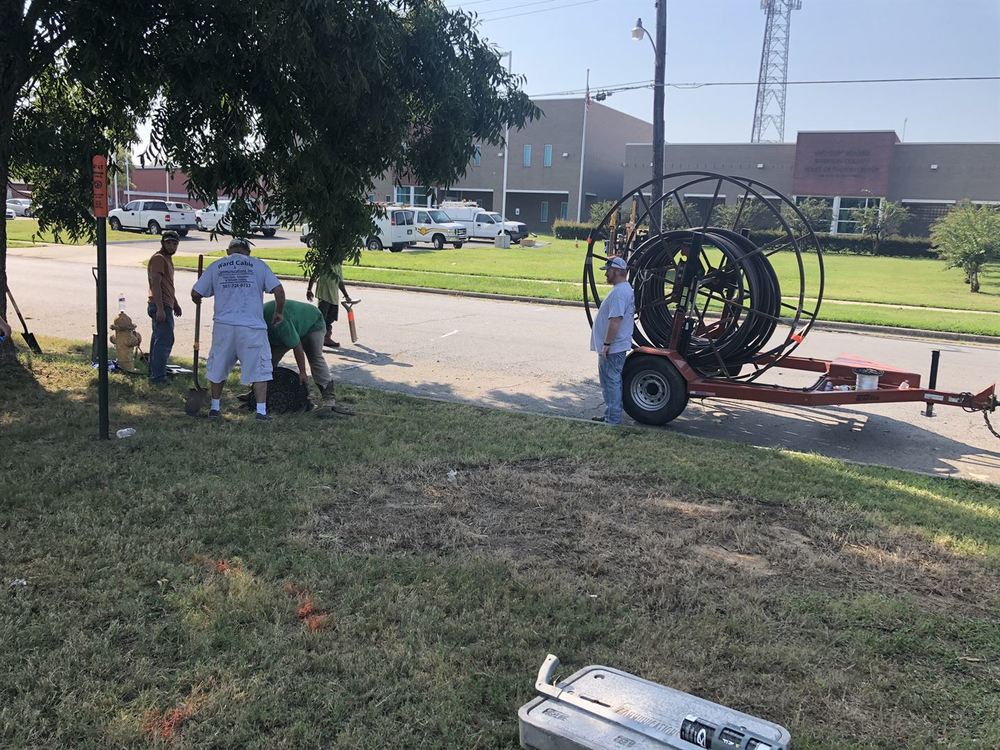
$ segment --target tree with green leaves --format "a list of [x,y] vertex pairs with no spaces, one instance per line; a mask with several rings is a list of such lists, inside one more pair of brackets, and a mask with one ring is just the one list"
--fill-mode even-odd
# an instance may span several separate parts
[[887,237],[898,232],[900,228],[911,216],[910,211],[902,205],[883,199],[864,208],[853,209],[850,219],[856,222],[860,233],[868,240],[873,254],[877,254],[882,243]]
[[[522,80],[503,69],[496,49],[479,37],[473,17],[435,0],[173,0],[169,3],[139,3],[111,0],[0,0],[0,183],[6,185],[11,174],[32,183],[40,227],[75,238],[92,237],[90,159],[95,154],[113,154],[138,142],[137,127],[146,120],[153,124],[146,157],[187,173],[189,194],[210,203],[220,194],[233,198],[232,230],[239,234],[264,210],[287,224],[309,220],[315,241],[305,260],[310,273],[356,256],[361,239],[372,230],[372,209],[365,198],[377,178],[386,173],[422,184],[450,184],[465,172],[476,142],[502,144],[506,126],[518,128],[541,113],[520,89]],[[6,284],[6,230],[0,223],[0,285]],[[0,295],[0,315],[7,305]]]
[[606,200],[594,203],[590,206],[589,219],[592,226],[598,226],[604,218],[611,210],[617,201],[611,200]]
[[1000,261],[1000,210],[993,206],[976,205],[965,200],[935,222],[931,229],[931,241],[948,268],[961,268],[965,273],[965,281],[970,287],[970,292],[977,293],[981,290],[979,276],[984,265]]
[[815,232],[829,232],[832,213],[832,206],[823,200],[812,198],[808,198],[797,202],[796,207],[801,215],[790,210],[785,210],[785,220],[789,225],[796,236],[801,236],[811,229]]

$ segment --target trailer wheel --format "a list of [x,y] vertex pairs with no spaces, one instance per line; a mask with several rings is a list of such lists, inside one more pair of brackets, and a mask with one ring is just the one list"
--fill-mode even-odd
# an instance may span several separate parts
[[623,369],[623,406],[627,414],[639,423],[654,425],[663,425],[673,420],[683,412],[688,402],[687,384],[674,365],[666,357],[638,354],[628,356]]
[[379,251],[383,250],[383,245],[378,237],[369,237],[366,244],[367,249],[371,251]]
[[395,243],[390,246],[390,252],[397,253],[402,252],[407,245],[406,243]]
[[273,238],[276,234],[276,228],[266,228],[262,230],[263,236],[267,238]]
[[180,237],[185,237],[189,234],[188,233],[189,230],[185,228],[185,229],[176,230],[178,231],[179,238]]
[[445,239],[443,235],[439,234],[435,234],[432,239],[432,244],[435,249],[440,250],[444,248],[445,244]]
[[463,246],[463,242],[455,242],[457,243],[453,243],[453,247],[456,249],[461,249]]

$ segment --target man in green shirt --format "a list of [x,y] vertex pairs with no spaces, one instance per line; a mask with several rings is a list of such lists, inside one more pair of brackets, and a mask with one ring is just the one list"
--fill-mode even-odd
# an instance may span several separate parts
[[299,373],[300,381],[307,384],[306,363],[307,358],[313,379],[319,390],[323,406],[336,407],[331,372],[323,353],[323,342],[326,329],[323,315],[318,308],[303,302],[287,300],[284,309],[284,316],[276,327],[273,323],[275,304],[272,300],[264,305],[263,310],[271,352],[271,360],[276,366],[289,350],[293,351]]
[[343,282],[342,264],[336,264],[332,269],[332,273],[318,273],[310,278],[307,289],[307,300],[312,301],[314,297],[313,290],[314,282],[316,287],[315,297],[318,303],[318,308],[323,315],[326,327],[326,335],[324,341],[324,347],[339,348],[340,343],[332,339],[332,324],[338,320],[339,312],[339,293],[342,292],[347,303],[353,302]]

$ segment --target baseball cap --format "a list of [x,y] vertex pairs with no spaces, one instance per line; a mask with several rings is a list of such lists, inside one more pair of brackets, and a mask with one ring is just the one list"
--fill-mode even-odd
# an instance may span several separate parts
[[243,238],[234,237],[228,244],[228,248],[231,249],[239,247],[249,250],[250,248],[249,242]]
[[611,257],[604,266],[600,266],[600,270],[606,270],[610,268],[621,270],[627,270],[627,265],[624,259],[620,257]]
[[161,241],[165,241],[170,240],[179,241],[179,236],[177,232],[173,230],[164,230],[161,235]]

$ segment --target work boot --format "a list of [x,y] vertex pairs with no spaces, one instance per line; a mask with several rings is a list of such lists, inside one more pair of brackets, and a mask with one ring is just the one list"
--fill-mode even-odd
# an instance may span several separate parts
[[324,387],[318,387],[320,394],[320,406],[327,408],[336,408],[336,400],[333,385],[329,384]]
[[324,339],[323,346],[327,348],[340,348],[340,343],[335,341],[328,337]]

